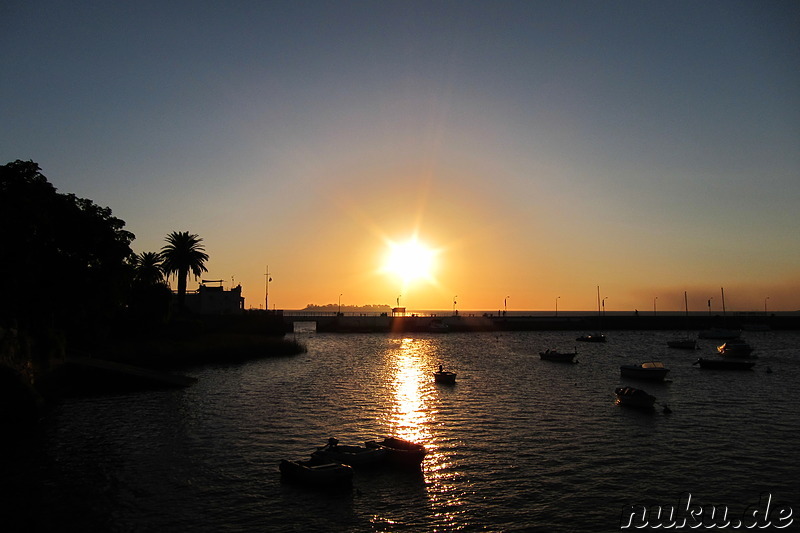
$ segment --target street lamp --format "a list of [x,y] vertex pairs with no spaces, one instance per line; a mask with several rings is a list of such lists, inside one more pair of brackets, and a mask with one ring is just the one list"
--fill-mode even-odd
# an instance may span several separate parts
[[558,295],[555,301],[555,315],[557,318],[558,314],[558,300],[560,299],[560,295],[559,297]]
[[506,297],[504,300],[504,311],[503,315],[505,316],[507,313],[507,299],[511,297],[510,296],[506,296]]
[[453,314],[454,316],[457,314],[456,307],[457,302],[456,300],[458,296],[456,294],[453,298]]
[[342,294],[340,294],[338,300],[338,314],[341,315],[341,300]]
[[711,308],[711,302],[713,299],[713,297],[710,297],[708,300],[707,305],[708,303],[708,313],[710,317],[712,313]]
[[602,300],[602,315],[605,316],[605,300],[609,298],[608,297],[604,297]]
[[657,316],[657,311],[656,302],[658,298],[659,297],[655,296],[653,302],[654,316]]
[[765,317],[767,314],[767,300],[769,300],[769,297],[766,297],[764,301],[764,309]]

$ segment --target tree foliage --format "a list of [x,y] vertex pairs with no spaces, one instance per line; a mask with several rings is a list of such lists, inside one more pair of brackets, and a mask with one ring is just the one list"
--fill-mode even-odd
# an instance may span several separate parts
[[130,244],[135,236],[124,229],[125,222],[114,217],[110,209],[71,194],[62,194],[49,182],[35,162],[17,160],[0,167],[0,278],[3,284],[3,293],[0,299],[0,314],[4,320],[26,321],[47,319],[58,325],[68,326],[112,313],[122,306],[131,274],[130,258],[132,254]]
[[196,279],[208,270],[204,264],[209,258],[202,244],[202,240],[198,235],[187,232],[172,232],[165,239],[167,243],[162,249],[161,254],[162,262],[161,267],[166,275],[176,274],[178,281],[178,303],[181,308],[184,304],[187,286],[187,279],[190,271]]

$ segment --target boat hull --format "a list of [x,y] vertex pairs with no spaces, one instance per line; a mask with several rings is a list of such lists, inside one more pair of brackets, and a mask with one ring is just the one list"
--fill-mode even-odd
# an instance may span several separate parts
[[621,387],[616,389],[615,388],[616,402],[617,404],[622,406],[645,410],[650,410],[654,408],[656,397],[651,395],[640,389],[636,389],[632,387]]
[[572,363],[574,358],[577,354],[577,352],[564,353],[553,350],[547,350],[539,353],[540,357],[543,360],[559,362]]
[[440,372],[434,372],[434,378],[435,382],[443,384],[455,384],[456,380],[456,373],[445,371]]
[[638,367],[629,367],[621,366],[620,369],[622,377],[634,379],[656,381],[663,381],[670,370],[663,368],[657,369],[645,369]]
[[334,446],[326,446],[314,452],[313,456],[323,460],[348,465],[352,467],[363,468],[379,466],[386,462],[388,452],[384,449],[368,448],[359,446],[339,445]]
[[755,363],[750,361],[739,361],[727,359],[705,359],[701,358],[692,364],[697,365],[704,369],[723,370],[731,370],[740,371],[751,370]]
[[296,461],[282,460],[279,467],[282,479],[287,482],[300,484],[312,487],[327,487],[351,484],[353,475],[352,468],[346,465],[335,463],[331,463],[317,464],[313,461]]
[[395,437],[387,437],[380,441],[375,440],[364,442],[368,448],[382,448],[387,450],[387,454],[388,462],[394,466],[418,468],[421,464],[427,453],[426,448],[422,445]]

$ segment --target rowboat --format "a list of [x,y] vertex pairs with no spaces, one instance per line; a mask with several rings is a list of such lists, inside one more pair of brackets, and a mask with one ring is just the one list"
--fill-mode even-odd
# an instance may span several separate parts
[[621,376],[629,378],[662,381],[670,370],[664,367],[663,363],[659,362],[647,362],[639,364],[620,365]]
[[322,463],[314,459],[306,461],[293,461],[284,459],[280,461],[279,470],[284,481],[319,487],[324,487],[336,485],[346,485],[352,482],[353,471],[350,466],[332,462]]
[[380,441],[374,440],[364,442],[367,448],[385,449],[387,453],[388,462],[397,466],[414,467],[419,467],[427,452],[426,448],[422,445],[401,438],[389,436]]
[[539,353],[541,359],[551,361],[572,363],[574,358],[577,354],[577,351],[569,352],[559,352],[558,350],[550,349],[545,350]]
[[621,387],[615,389],[616,401],[617,404],[623,406],[647,410],[652,409],[656,400],[656,397],[649,394],[643,390],[630,387]]
[[745,360],[723,359],[708,359],[700,358],[692,364],[697,365],[704,369],[725,370],[750,370],[755,364],[754,362]]

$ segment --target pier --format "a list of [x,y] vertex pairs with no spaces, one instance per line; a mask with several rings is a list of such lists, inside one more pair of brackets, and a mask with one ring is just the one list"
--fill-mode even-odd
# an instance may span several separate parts
[[396,316],[385,314],[316,313],[300,311],[283,311],[281,315],[288,332],[294,331],[294,323],[314,323],[318,332],[356,333],[385,332],[481,332],[504,331],[589,331],[636,330],[679,330],[700,331],[715,327],[756,331],[777,330],[800,330],[800,313],[786,313],[766,315],[755,313],[739,313],[727,316],[700,314],[664,313],[657,316],[631,313],[614,313],[601,317],[589,314],[566,314],[562,316],[507,314],[446,315],[438,314],[411,314]]

